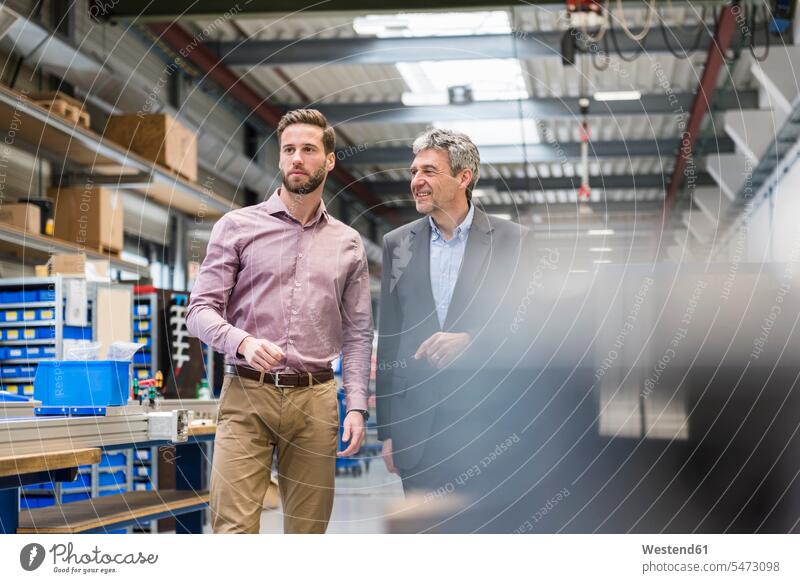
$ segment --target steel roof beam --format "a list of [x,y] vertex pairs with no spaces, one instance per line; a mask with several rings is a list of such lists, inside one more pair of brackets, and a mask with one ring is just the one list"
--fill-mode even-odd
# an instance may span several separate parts
[[[578,97],[548,97],[523,100],[476,101],[468,104],[456,105],[407,106],[399,102],[358,103],[313,103],[308,105],[324,113],[330,123],[338,125],[348,123],[427,124],[433,119],[442,122],[523,118],[538,119],[569,118],[576,119],[581,116]],[[688,110],[694,100],[694,93],[674,93],[671,97],[664,93],[644,94],[640,100],[620,101],[590,101],[589,116],[649,115],[671,115],[677,111]],[[730,91],[720,91],[715,100],[714,107],[717,111],[758,109],[758,90],[745,90],[740,92]],[[281,104],[280,108],[287,110],[298,108],[298,104]]]
[[[481,163],[493,165],[535,163],[557,163],[580,158],[580,142],[548,143],[522,145],[496,145],[480,147]],[[664,138],[644,140],[615,140],[590,142],[590,159],[654,157],[668,159],[674,158],[679,146],[675,139]],[[349,166],[366,165],[390,166],[395,169],[408,168],[413,158],[412,149],[408,146],[377,147],[373,144],[363,144],[358,147],[349,147],[337,151],[337,160]],[[733,153],[735,149],[734,141],[727,137],[708,137],[698,140],[698,148],[705,153]]]
[[[466,35],[456,36],[393,38],[364,37],[323,39],[315,38],[272,40],[248,40],[205,43],[229,66],[278,66],[308,64],[390,64],[400,62],[487,59],[538,59],[546,57],[561,57],[562,40],[565,30],[538,32],[521,32],[517,34]],[[712,28],[693,26],[686,28],[668,28],[662,33],[659,27],[654,27],[643,42],[633,41],[621,31],[615,31],[620,51],[626,55],[646,53],[651,54],[673,52],[707,51],[711,43]],[[762,25],[754,29],[754,43],[759,46],[766,43]],[[603,47],[597,45],[593,52],[602,51]]]
[[[507,0],[382,0],[378,2],[371,0],[327,0],[323,2],[308,1],[301,4],[295,0],[250,0],[246,2],[233,4],[228,0],[171,0],[167,2],[155,2],[151,0],[89,0],[89,14],[99,20],[135,19],[141,21],[212,18],[230,14],[239,18],[255,18],[289,13],[330,12],[354,11],[360,13],[393,10],[407,12],[418,12],[439,9],[450,10],[489,9],[506,9],[514,3]],[[528,0],[527,5],[542,5],[563,4],[563,0]],[[716,6],[722,2],[705,2]],[[660,5],[667,0],[656,0]]]
[[[492,189],[500,193],[508,192],[537,191],[577,190],[582,179],[578,176],[550,177],[533,177],[529,179],[516,177],[504,179],[500,178],[481,178],[478,182],[477,189]],[[594,189],[616,190],[666,188],[669,182],[669,176],[660,174],[644,174],[640,175],[602,175],[590,177],[590,186]],[[409,181],[384,181],[368,182],[362,182],[371,189],[375,194],[384,197],[409,195]],[[696,186],[707,186],[716,184],[712,176],[706,172],[698,173],[696,180]]]

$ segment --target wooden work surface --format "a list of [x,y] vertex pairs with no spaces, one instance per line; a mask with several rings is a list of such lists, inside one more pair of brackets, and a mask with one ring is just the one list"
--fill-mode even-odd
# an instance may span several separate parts
[[213,423],[202,425],[190,425],[188,430],[188,434],[190,437],[193,436],[212,435],[216,433],[217,424]]
[[72,503],[28,510],[20,512],[18,533],[60,534],[77,533],[113,525],[134,519],[143,518],[164,512],[176,512],[182,509],[200,504],[207,504],[209,499],[208,491],[174,490],[162,490],[158,491],[139,491],[100,497]]
[[69,468],[98,463],[101,458],[101,450],[96,448],[28,454],[16,456],[0,457],[0,477],[28,474],[38,472]]

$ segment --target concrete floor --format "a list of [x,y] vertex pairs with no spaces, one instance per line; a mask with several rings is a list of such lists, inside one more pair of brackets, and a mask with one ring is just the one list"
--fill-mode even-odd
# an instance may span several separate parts
[[[403,499],[402,487],[399,477],[388,473],[381,459],[375,459],[370,464],[369,470],[357,477],[346,475],[337,476],[334,506],[331,520],[327,532],[343,534],[351,533],[381,533],[385,531],[383,518],[392,506]],[[282,522],[283,518],[280,509],[263,511],[261,519],[261,533],[283,533]]]

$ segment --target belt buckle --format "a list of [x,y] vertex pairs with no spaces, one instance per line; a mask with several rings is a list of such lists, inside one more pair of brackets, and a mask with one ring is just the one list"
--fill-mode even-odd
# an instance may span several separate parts
[[278,388],[290,388],[294,385],[292,385],[281,384],[280,381],[281,372],[275,372],[274,374],[273,372],[275,382],[274,386]]

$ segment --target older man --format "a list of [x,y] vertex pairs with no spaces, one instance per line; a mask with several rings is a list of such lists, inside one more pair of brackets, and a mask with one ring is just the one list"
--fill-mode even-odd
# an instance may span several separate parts
[[480,155],[476,146],[465,134],[433,128],[414,140],[410,187],[417,210],[423,217],[385,235],[379,330],[377,396],[378,429],[387,468],[401,475],[405,491],[420,491],[428,494],[457,491],[470,495],[482,492],[485,479],[476,474],[467,480],[462,475],[496,447],[496,441],[516,438],[498,423],[510,403],[495,390],[500,383],[500,362],[509,363],[498,350],[510,328],[511,312],[508,302],[519,301],[515,291],[527,229],[510,221],[487,215],[472,202],[472,193],[479,176]]

